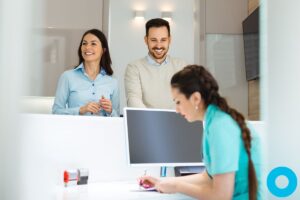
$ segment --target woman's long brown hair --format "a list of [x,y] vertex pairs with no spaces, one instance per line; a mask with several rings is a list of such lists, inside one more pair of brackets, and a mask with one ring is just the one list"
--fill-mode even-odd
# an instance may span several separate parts
[[242,133],[242,138],[244,145],[246,151],[248,156],[249,161],[248,166],[249,196],[249,200],[257,200],[257,180],[254,165],[251,156],[251,134],[249,129],[246,124],[244,116],[236,110],[230,107],[227,102],[226,99],[221,96],[218,91],[219,89],[217,82],[214,78],[203,66],[193,65],[188,65],[182,70],[178,72],[173,76],[171,80],[171,84],[172,88],[176,88],[188,98],[195,92],[199,92],[201,95],[201,97],[204,101],[206,108],[209,104],[213,104],[217,106],[223,111],[227,113],[236,121],[240,128]]

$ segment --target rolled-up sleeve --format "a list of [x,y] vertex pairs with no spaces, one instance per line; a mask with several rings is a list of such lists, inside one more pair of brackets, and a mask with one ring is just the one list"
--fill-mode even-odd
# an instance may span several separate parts
[[236,124],[231,118],[219,119],[218,123],[213,123],[210,128],[211,132],[209,138],[209,142],[210,146],[209,151],[210,151],[211,167],[210,173],[213,175],[226,173],[233,172],[237,171],[239,166],[239,162],[241,143],[240,137],[241,133],[240,128]]

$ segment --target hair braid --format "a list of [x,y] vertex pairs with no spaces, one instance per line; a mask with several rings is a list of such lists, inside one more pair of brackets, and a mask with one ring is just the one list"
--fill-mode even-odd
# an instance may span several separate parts
[[227,113],[236,121],[240,128],[242,133],[242,138],[244,145],[246,151],[249,159],[248,169],[249,189],[249,200],[256,200],[257,188],[257,182],[255,170],[253,162],[251,156],[251,136],[250,131],[246,124],[244,116],[236,110],[230,107],[229,106],[225,98],[221,97],[218,93],[214,93],[217,94],[212,98],[214,99],[216,103],[215,104],[222,110]]
[[245,119],[241,113],[240,113],[236,110],[230,107],[229,106],[226,100],[218,94],[217,94],[214,99],[216,100],[216,105],[222,110],[227,113],[236,121],[239,126],[241,130],[242,136],[242,138],[246,152],[248,156],[249,161],[248,168],[249,190],[249,200],[256,200],[257,194],[257,182],[255,170],[253,162],[251,156],[251,140],[252,140],[251,136],[250,131],[246,124]]

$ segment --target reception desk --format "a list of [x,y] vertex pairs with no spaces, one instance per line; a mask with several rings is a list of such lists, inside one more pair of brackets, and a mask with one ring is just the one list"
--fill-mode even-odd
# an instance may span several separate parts
[[[21,114],[20,139],[21,155],[21,163],[20,182],[22,185],[22,199],[125,199],[186,199],[187,197],[183,195],[166,195],[153,192],[142,192],[138,190],[136,183],[138,177],[144,174],[145,169],[149,175],[159,176],[160,171],[160,167],[131,167],[127,164],[125,140],[124,123],[123,118],[113,118],[86,116],[42,115],[44,114]],[[89,183],[85,186],[73,186],[66,189],[63,185],[63,171],[67,169],[76,169],[79,168],[85,168],[89,169]],[[253,126],[260,133],[263,129],[263,124],[259,122],[252,122]],[[168,176],[174,176],[173,168],[168,169]],[[105,198],[109,194],[113,196],[110,198]],[[87,194],[88,198],[84,198]]]
[[[73,116],[55,115],[33,114],[21,114],[20,117],[21,124],[20,129],[20,136],[21,162],[22,168],[20,179],[23,199],[46,199],[45,195],[51,199],[56,195],[56,187],[63,187],[63,171],[67,169],[87,168],[89,171],[89,181],[88,186],[94,183],[101,183],[125,181],[136,182],[137,178],[144,174],[145,169],[147,173],[155,176],[159,176],[160,170],[159,166],[153,167],[130,167],[127,163],[125,141],[124,123],[123,118],[113,118],[86,116]],[[173,170],[169,169],[169,176],[173,176]],[[122,190],[116,186],[114,191]]]
[[108,200],[168,200],[189,200],[194,199],[185,195],[179,194],[164,194],[154,191],[145,191],[140,189],[136,182],[118,181],[120,182],[103,182],[93,183],[86,185],[74,186],[66,188],[62,187],[57,187],[56,200],[97,200],[101,199]]

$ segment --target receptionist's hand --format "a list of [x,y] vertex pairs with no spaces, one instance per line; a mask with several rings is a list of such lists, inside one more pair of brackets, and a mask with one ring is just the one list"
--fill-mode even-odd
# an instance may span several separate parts
[[167,193],[171,194],[172,193],[176,193],[177,191],[177,180],[174,178],[168,178],[160,179],[162,180],[149,176],[144,176],[139,179],[140,181],[140,185],[146,188],[149,187],[155,187],[155,189],[159,192],[163,193]]
[[158,182],[155,186],[156,190],[162,193],[166,193],[170,194],[179,192],[178,191],[178,187],[176,186],[178,186],[176,178],[166,178]]
[[159,181],[160,180],[153,177],[149,176],[143,176],[139,178],[139,185],[145,188],[151,188],[156,186],[156,185]]
[[102,97],[99,101],[100,104],[102,109],[106,111],[106,113],[107,113],[111,114],[112,112],[112,101],[111,103],[110,99],[106,99],[105,97]]
[[101,109],[101,108],[99,104],[99,103],[94,102],[90,102],[85,105],[81,107],[80,108],[79,113],[82,115],[88,112],[93,113],[98,113]]

